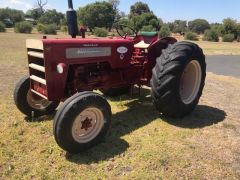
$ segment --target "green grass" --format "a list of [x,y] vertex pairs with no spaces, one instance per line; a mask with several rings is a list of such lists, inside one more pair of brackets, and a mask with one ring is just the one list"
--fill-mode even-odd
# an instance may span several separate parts
[[109,100],[112,107],[113,114],[111,131],[105,141],[87,152],[76,155],[67,154],[56,145],[52,131],[52,120],[54,116],[44,117],[37,122],[26,121],[25,117],[16,108],[13,102],[12,94],[15,84],[20,77],[27,73],[25,42],[25,38],[41,38],[39,34],[26,35],[10,33],[0,33],[0,158],[0,179],[125,179],[188,179],[240,179],[240,151],[239,111],[240,99],[235,97],[240,97],[240,80],[211,74],[208,75],[205,91],[199,105],[192,114],[182,119],[173,119],[164,117],[157,112],[153,106],[147,89],[143,89],[139,100],[137,93],[131,97],[125,96]]

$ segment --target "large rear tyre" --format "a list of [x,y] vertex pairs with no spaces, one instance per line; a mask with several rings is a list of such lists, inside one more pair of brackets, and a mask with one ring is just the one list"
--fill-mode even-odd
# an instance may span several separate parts
[[206,68],[205,57],[201,48],[199,48],[196,44],[189,42],[179,42],[169,46],[167,49],[163,50],[162,54],[156,61],[156,65],[153,69],[153,73],[151,82],[153,103],[154,103],[158,111],[169,117],[180,118],[192,112],[198,103],[202,93],[205,83],[206,72]]
[[14,94],[14,98],[15,104],[20,111],[27,116],[30,117],[34,115],[34,117],[38,117],[40,116],[52,114],[55,111],[59,104],[59,102],[52,102],[45,99],[31,92],[30,87],[30,81],[29,76],[23,76],[16,85],[15,87]]
[[64,103],[57,113],[54,119],[54,133],[55,139],[57,143],[61,148],[70,153],[79,153],[85,151],[89,149],[103,140],[107,133],[110,127],[111,121],[111,115],[112,115],[110,106],[105,98],[98,94],[93,92],[84,92],[76,94],[64,102]]

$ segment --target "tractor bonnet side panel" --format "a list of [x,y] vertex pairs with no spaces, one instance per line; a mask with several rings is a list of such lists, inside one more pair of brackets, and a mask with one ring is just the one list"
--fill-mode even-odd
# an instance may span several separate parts
[[[56,100],[64,97],[68,74],[69,74],[69,67],[71,66],[89,64],[96,64],[104,62],[108,62],[112,69],[117,69],[126,68],[130,66],[130,62],[133,50],[133,42],[129,40],[119,39],[58,39],[50,40],[52,39],[43,40],[44,48],[44,56],[46,71],[46,77],[48,97],[49,100]],[[62,75],[57,72],[57,66],[60,64],[64,64],[64,70]]]
[[51,53],[55,61],[59,61],[59,59],[64,60],[68,64],[81,64],[103,62],[109,62],[109,63],[113,69],[124,68],[129,66],[133,50],[133,43],[131,40],[117,39],[62,39],[60,40],[44,40],[44,46],[51,48]]

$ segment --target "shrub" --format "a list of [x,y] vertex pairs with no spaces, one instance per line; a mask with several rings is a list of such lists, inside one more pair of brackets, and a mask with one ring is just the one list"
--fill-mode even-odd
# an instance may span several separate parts
[[165,25],[163,26],[162,27],[160,30],[159,34],[161,38],[167,37],[170,36],[171,32],[169,27]]
[[45,25],[44,25],[40,23],[36,25],[38,26],[36,27],[38,32],[41,33],[42,33],[45,28],[46,28]]
[[28,22],[24,21],[22,22],[20,22],[16,24],[14,28],[15,32],[20,33],[31,33],[33,28],[32,24]]
[[95,28],[94,31],[94,35],[96,35],[98,37],[107,37],[108,33],[108,31],[104,28]]
[[92,36],[94,34],[91,32],[87,32],[87,36]]
[[53,34],[53,35],[57,34],[57,29],[56,25],[52,24],[48,25],[45,25],[44,29],[43,29],[42,33],[47,34]]
[[67,33],[66,32],[68,31],[68,27],[66,26],[62,26],[61,28],[61,32]]
[[223,36],[223,42],[232,42],[236,39],[235,38],[234,34],[227,34]]
[[6,27],[4,23],[0,21],[0,32],[5,32],[6,31]]
[[237,37],[237,42],[240,42],[240,36]]
[[211,30],[206,30],[204,34],[203,40],[207,41],[218,42],[219,41],[219,37],[218,32],[214,29],[209,29]]
[[187,32],[184,37],[186,39],[184,40],[198,41],[199,39],[198,40],[198,35],[196,33],[192,32]]
[[156,29],[151,25],[147,25],[149,26],[142,26],[144,27],[140,30],[143,31],[149,32],[156,31]]

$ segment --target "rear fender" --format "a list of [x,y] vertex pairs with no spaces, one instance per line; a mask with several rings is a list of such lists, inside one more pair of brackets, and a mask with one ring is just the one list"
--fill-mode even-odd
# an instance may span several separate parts
[[165,38],[159,39],[159,40],[155,42],[151,45],[150,46],[148,49],[148,59],[151,61],[156,61],[156,58],[160,56],[162,52],[162,50],[167,48],[169,44],[173,44],[177,42],[177,40],[175,38],[171,37],[167,37]]
[[168,37],[160,39],[159,40],[150,45],[150,47],[148,49],[148,64],[147,71],[149,71],[145,74],[147,74],[147,77],[146,77],[148,81],[149,82],[152,76],[152,70],[156,63],[156,59],[162,54],[162,50],[167,48],[169,44],[173,44],[177,42],[177,40],[175,38],[171,37]]

